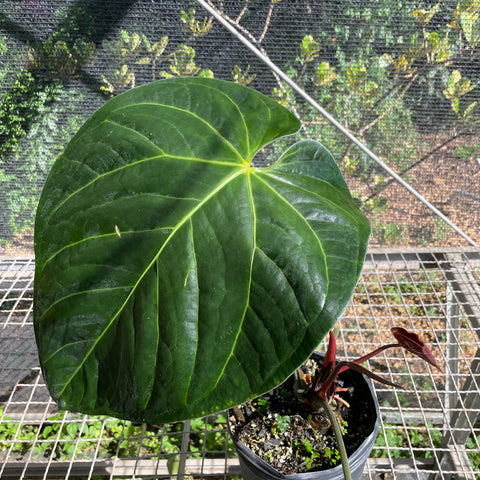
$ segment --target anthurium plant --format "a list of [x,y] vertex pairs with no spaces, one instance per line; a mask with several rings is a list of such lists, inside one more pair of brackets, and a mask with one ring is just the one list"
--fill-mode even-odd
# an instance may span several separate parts
[[[325,355],[315,355],[295,371],[291,379],[272,391],[251,402],[231,409],[230,421],[233,426],[232,430],[240,454],[240,462],[245,464],[244,476],[249,479],[268,478],[272,480],[293,473],[312,473],[311,479],[317,478],[313,471],[330,470],[328,476],[319,478],[340,478],[334,468],[341,462],[344,480],[361,477],[364,464],[373,446],[376,433],[374,424],[378,424],[377,413],[372,393],[360,374],[387,385],[402,388],[389,380],[372,372],[362,364],[373,357],[388,349],[401,347],[439,369],[437,362],[427,345],[416,334],[401,327],[394,327],[390,330],[397,342],[384,345],[352,361],[341,361],[336,358],[336,340],[333,331],[329,332],[328,347]],[[263,461],[281,476],[271,474],[262,466]],[[310,457],[311,451],[304,445],[315,445],[315,454]],[[249,474],[256,468],[263,472],[262,476]],[[354,370],[353,375],[342,375],[348,370]],[[272,441],[279,447],[272,453]],[[239,444],[238,440],[248,446],[248,451]],[[348,418],[348,428],[344,429],[347,422],[343,419]],[[328,451],[335,452],[335,457],[331,456]],[[352,454],[362,451],[356,457]],[[351,473],[350,462],[354,468]],[[348,445],[344,441],[345,433]],[[364,412],[372,409],[370,413]]]
[[328,346],[324,361],[314,378],[309,374],[304,374],[300,367],[295,374],[300,378],[297,384],[301,387],[298,391],[298,396],[301,401],[309,405],[312,411],[323,407],[324,403],[318,400],[329,401],[336,400],[342,402],[342,398],[338,394],[342,389],[338,383],[338,378],[341,373],[349,369],[353,369],[374,380],[393,387],[403,388],[387,379],[376,374],[361,364],[387,349],[401,347],[422,359],[439,370],[440,368],[430,349],[418,335],[401,327],[394,327],[390,330],[397,342],[384,345],[353,361],[336,361],[336,341],[333,331],[329,332]]
[[204,78],[173,78],[137,87],[108,101],[83,125],[54,164],[40,197],[35,226],[35,257],[34,326],[42,371],[51,394],[61,408],[92,414],[106,414],[135,421],[162,423],[201,416],[234,406],[274,388],[299,367],[332,328],[347,305],[362,268],[370,231],[369,223],[357,207],[332,156],[320,143],[310,140],[296,142],[266,168],[255,165],[255,155],[269,143],[299,130],[300,122],[290,111],[253,89],[228,82]]

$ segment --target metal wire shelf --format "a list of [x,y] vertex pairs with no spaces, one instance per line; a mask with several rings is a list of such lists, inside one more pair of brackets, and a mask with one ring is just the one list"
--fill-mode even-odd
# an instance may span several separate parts
[[[421,361],[399,351],[390,350],[369,364],[376,372],[403,386],[405,390],[395,390],[376,384],[375,389],[381,405],[381,431],[363,476],[370,479],[480,479],[480,251],[476,249],[416,250],[373,250],[369,252],[362,276],[349,306],[338,325],[338,347],[344,357],[355,358],[389,340],[389,330],[394,324],[415,330],[430,343],[443,371],[433,371]],[[138,425],[105,417],[91,417],[58,410],[50,398],[38,367],[32,321],[34,263],[32,258],[0,257],[0,478],[73,478],[229,478],[241,476],[240,468],[227,434],[224,415],[169,425]]]

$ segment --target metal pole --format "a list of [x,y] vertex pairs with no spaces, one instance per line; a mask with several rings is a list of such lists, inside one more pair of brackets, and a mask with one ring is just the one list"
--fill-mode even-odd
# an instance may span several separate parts
[[471,245],[477,247],[477,243],[466,234],[447,217],[403,179],[379,158],[349,131],[334,118],[299,86],[290,78],[243,35],[219,12],[204,0],[196,0],[199,4],[213,16],[228,30],[249,49],[276,74],[301,96],[328,121],[339,130],[392,177],[452,228]]
[[446,344],[446,364],[449,368],[445,378],[445,405],[448,412],[454,409],[458,399],[459,393],[456,386],[459,379],[459,351],[460,315],[460,306],[451,283],[447,281],[446,290]]

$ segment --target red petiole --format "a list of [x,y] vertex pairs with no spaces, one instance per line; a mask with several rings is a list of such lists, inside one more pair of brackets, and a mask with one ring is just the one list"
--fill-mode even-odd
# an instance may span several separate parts
[[339,374],[349,369],[355,370],[377,381],[387,385],[402,388],[402,387],[375,374],[360,364],[377,355],[387,349],[401,347],[418,356],[438,369],[440,369],[431,352],[423,341],[414,333],[406,330],[400,327],[394,327],[391,330],[398,342],[382,346],[363,356],[353,361],[343,361],[336,363],[336,342],[335,337],[332,331],[329,332],[329,342],[324,362],[318,375],[313,390],[315,394],[326,400],[330,398],[337,398],[336,393],[341,391],[335,383]]

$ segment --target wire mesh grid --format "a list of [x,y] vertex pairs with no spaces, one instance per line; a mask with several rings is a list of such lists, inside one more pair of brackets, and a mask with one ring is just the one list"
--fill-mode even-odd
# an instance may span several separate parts
[[[419,249],[403,251],[370,250],[363,273],[350,304],[338,325],[338,347],[342,356],[352,359],[362,355],[382,344],[391,343],[389,330],[393,326],[402,326],[415,331],[431,345],[442,371],[438,372],[399,349],[391,349],[369,361],[371,370],[404,387],[400,390],[375,384],[381,411],[381,431],[364,473],[364,478],[402,479],[479,478],[480,474],[480,341],[480,251],[472,249],[433,251]],[[227,433],[225,414],[171,425],[141,425],[106,417],[94,417],[59,411],[49,395],[38,367],[32,322],[32,309],[34,262],[32,258],[4,258],[0,263],[0,478],[198,478],[209,477],[222,478],[241,477],[241,472]]]

